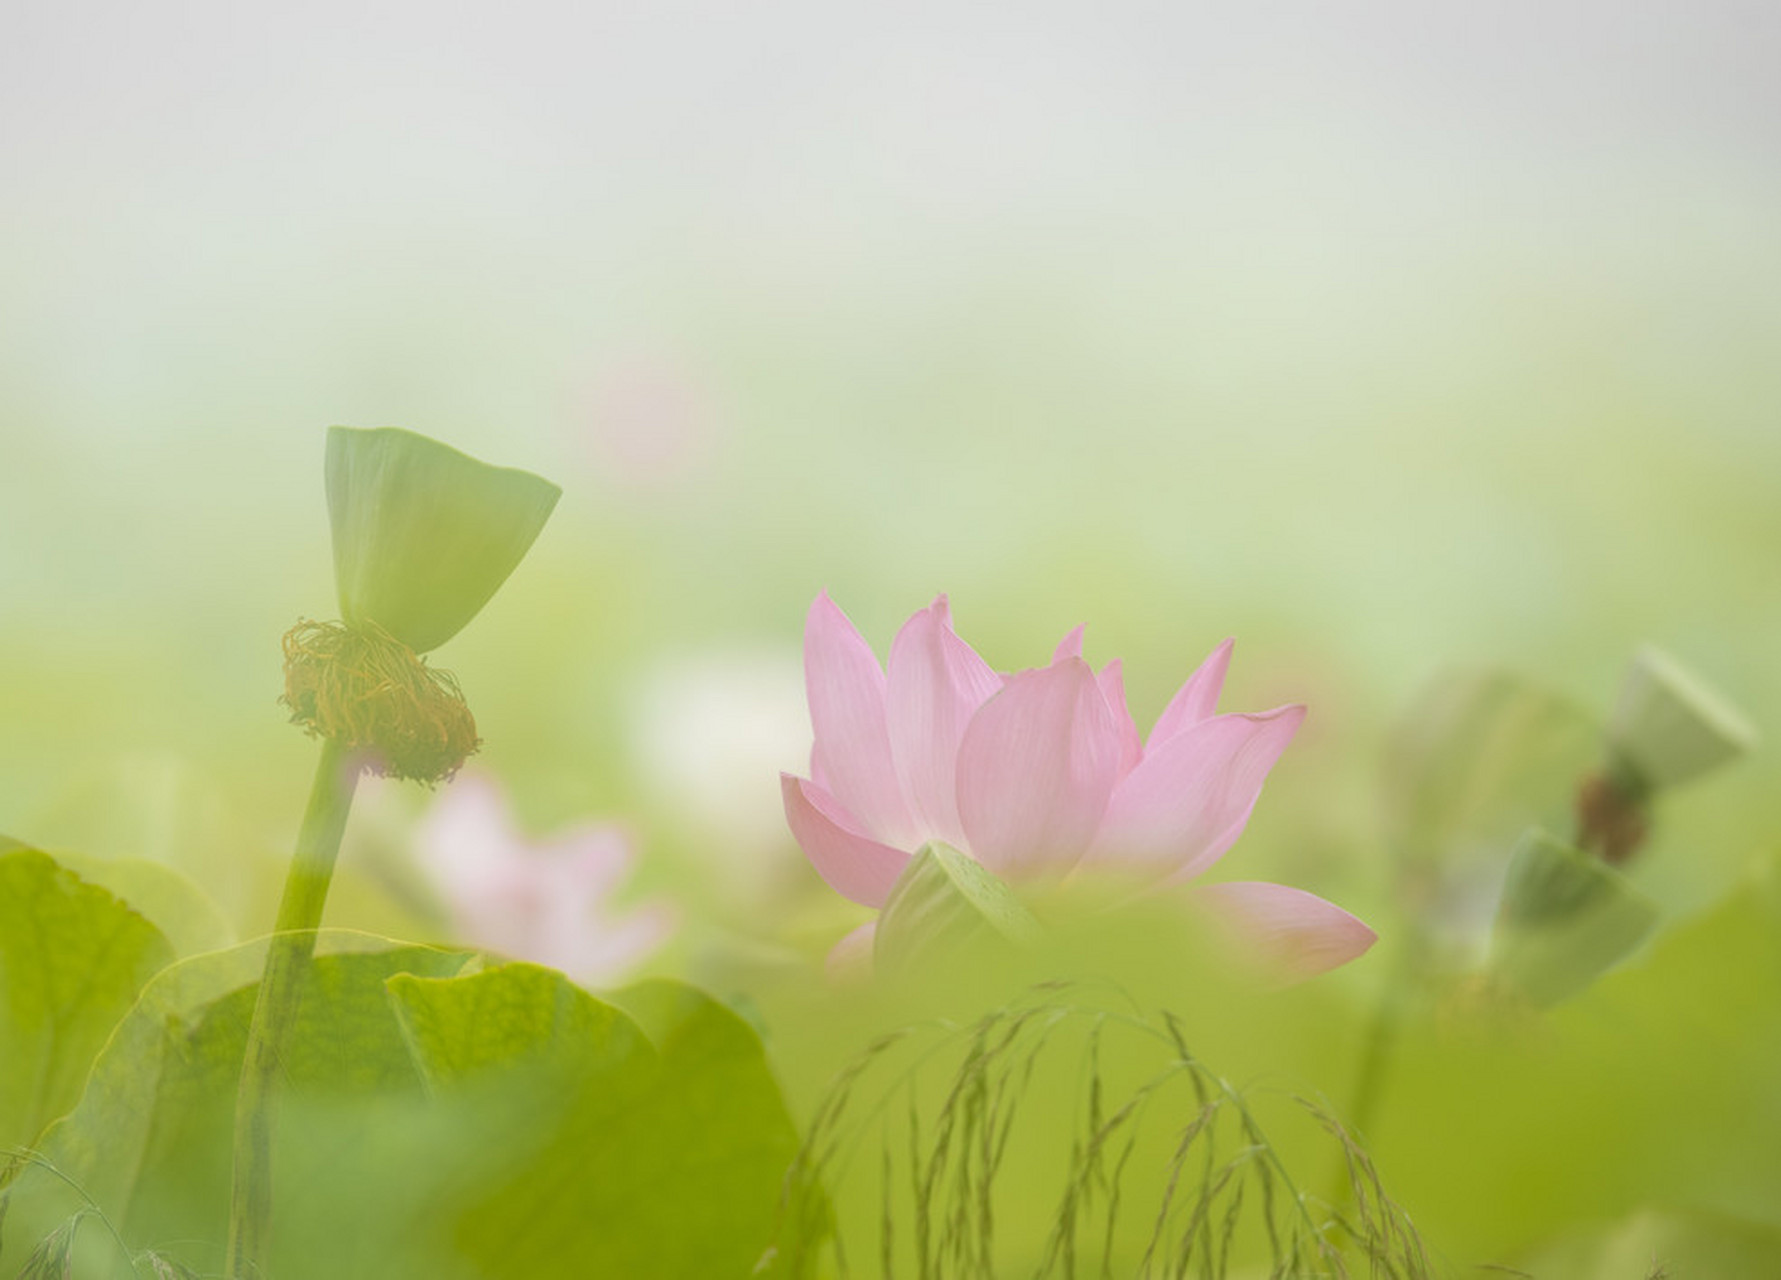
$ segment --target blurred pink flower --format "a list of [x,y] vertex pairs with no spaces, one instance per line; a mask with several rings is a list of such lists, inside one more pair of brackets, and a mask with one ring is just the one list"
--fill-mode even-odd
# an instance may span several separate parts
[[581,451],[599,476],[631,489],[653,493],[687,481],[711,458],[726,437],[725,419],[712,389],[697,377],[688,364],[669,353],[637,350],[609,361],[576,395],[570,422]]
[[534,844],[519,835],[497,787],[485,778],[466,776],[448,787],[419,827],[418,859],[448,911],[456,937],[491,952],[560,969],[576,981],[590,986],[613,985],[660,947],[675,927],[674,912],[663,904],[644,905],[623,914],[610,913],[610,901],[635,859],[627,833],[613,825],[592,824],[571,829]]
[[[880,907],[912,853],[928,840],[946,841],[1013,883],[1109,872],[1146,885],[1186,882],[1209,869],[1242,833],[1268,773],[1304,717],[1299,704],[1253,714],[1214,714],[1233,646],[1227,640],[1187,679],[1143,740],[1127,708],[1119,660],[1095,672],[1081,658],[1082,628],[1067,634],[1048,666],[1002,676],[954,633],[944,595],[909,619],[892,643],[887,671],[842,611],[823,593],[809,610],[805,633],[806,690],[815,738],[809,779],[782,773],[782,797],[791,831],[818,872],[837,891],[863,905]],[[1372,930],[1345,911],[1301,890],[1256,881],[1199,889],[1212,910],[1299,975],[1325,970],[1360,955],[1375,939]],[[848,944],[857,954],[870,938],[856,933]]]

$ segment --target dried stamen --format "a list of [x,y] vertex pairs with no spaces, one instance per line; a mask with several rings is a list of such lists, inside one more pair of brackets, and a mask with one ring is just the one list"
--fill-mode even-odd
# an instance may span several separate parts
[[374,624],[356,625],[301,620],[284,635],[285,690],[279,701],[291,709],[293,722],[362,756],[364,765],[375,773],[432,784],[451,778],[480,743],[474,719],[452,674],[428,666],[424,658]]

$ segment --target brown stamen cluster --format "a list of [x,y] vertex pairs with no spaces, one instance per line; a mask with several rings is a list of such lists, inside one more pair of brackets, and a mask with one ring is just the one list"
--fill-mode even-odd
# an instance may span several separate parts
[[433,784],[451,778],[480,743],[474,719],[452,674],[428,666],[424,659],[376,625],[305,621],[301,620],[284,635],[285,689],[279,701],[291,709],[291,720],[312,735],[330,739],[363,756],[365,767],[383,775]]

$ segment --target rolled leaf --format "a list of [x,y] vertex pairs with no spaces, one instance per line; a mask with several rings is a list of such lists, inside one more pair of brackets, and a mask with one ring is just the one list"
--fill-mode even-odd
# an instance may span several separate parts
[[1655,925],[1659,913],[1656,904],[1612,867],[1540,830],[1526,832],[1512,856],[1494,931],[1490,966],[1494,977],[1540,1006],[1553,1005],[1578,993],[1639,946]]
[[875,934],[874,957],[879,966],[892,967],[909,963],[917,957],[934,958],[976,937],[990,937],[1018,943],[1032,941],[1041,931],[1037,920],[1002,880],[963,853],[941,842],[924,844],[905,867],[886,900]]
[[1757,735],[1750,722],[1725,700],[1665,652],[1649,646],[1638,653],[1623,683],[1607,735],[1615,763],[1637,785],[1653,789],[1669,787],[1692,779],[1753,749]]
[[488,465],[429,438],[395,428],[362,429],[332,427],[326,450],[326,484],[330,511],[337,588],[343,617],[351,624],[375,623],[419,654],[445,643],[476,615],[525,556],[561,496],[558,487],[529,472]]

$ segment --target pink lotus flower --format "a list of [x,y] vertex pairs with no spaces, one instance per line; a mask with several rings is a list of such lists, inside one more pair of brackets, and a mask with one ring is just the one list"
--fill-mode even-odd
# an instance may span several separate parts
[[[1214,714],[1233,646],[1227,640],[1190,676],[1143,739],[1127,707],[1119,661],[1094,672],[1081,658],[1082,628],[1067,634],[1048,666],[1001,676],[953,632],[945,596],[914,615],[895,637],[886,670],[842,611],[823,593],[810,608],[804,636],[807,694],[815,738],[809,779],[782,774],[783,802],[791,831],[817,871],[837,891],[863,905],[880,907],[911,855],[928,841],[948,842],[1010,882],[1053,881],[1095,873],[1117,874],[1143,884],[1181,883],[1207,871],[1242,833],[1269,771],[1305,716],[1299,704],[1255,714]],[[1376,935],[1358,919],[1309,893],[1277,884],[1239,881],[1197,889],[1215,911],[1302,976],[1345,962],[1368,949]],[[844,954],[858,954],[869,938],[870,926],[845,941]]]
[[455,937],[500,955],[557,968],[586,986],[615,984],[660,947],[675,926],[673,912],[663,904],[645,905],[623,915],[612,915],[609,901],[635,861],[628,835],[612,824],[593,824],[574,828],[535,844],[520,836],[495,785],[481,777],[462,776],[437,800],[420,827],[417,853],[421,864],[448,911]]

